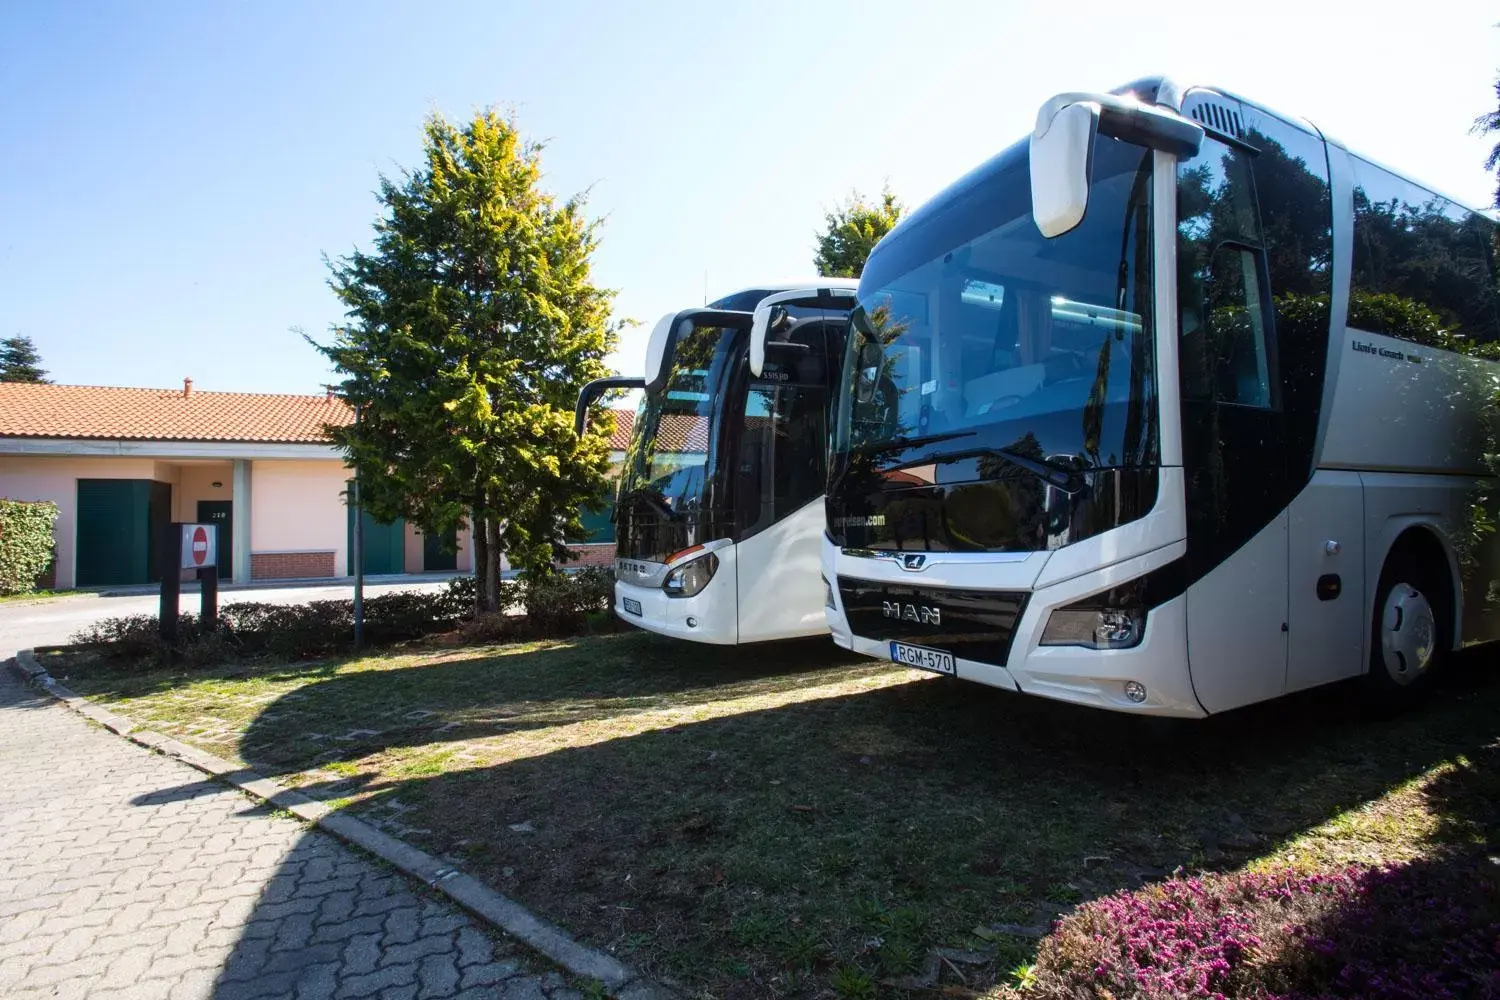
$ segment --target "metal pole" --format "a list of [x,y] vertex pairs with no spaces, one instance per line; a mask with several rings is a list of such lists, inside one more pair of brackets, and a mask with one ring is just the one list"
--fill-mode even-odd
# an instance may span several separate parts
[[159,634],[164,643],[170,645],[175,643],[178,637],[180,601],[181,551],[182,528],[180,523],[172,522],[167,525],[167,530],[160,543],[160,560],[161,584],[159,610]]
[[[363,515],[361,505],[359,472],[357,464],[354,473],[353,493],[355,522],[353,535],[354,589],[353,609],[354,623],[354,645],[356,649],[361,648],[363,637]],[[354,422],[357,429],[359,423],[360,409],[355,406]]]
[[197,576],[200,582],[200,624],[207,631],[212,632],[218,630],[218,588],[219,580],[217,564],[212,564],[197,570]]

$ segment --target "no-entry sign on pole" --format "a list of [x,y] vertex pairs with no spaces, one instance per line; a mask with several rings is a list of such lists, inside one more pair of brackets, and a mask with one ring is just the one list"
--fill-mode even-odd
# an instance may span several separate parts
[[195,569],[217,565],[216,526],[212,524],[182,524],[181,557],[180,568]]

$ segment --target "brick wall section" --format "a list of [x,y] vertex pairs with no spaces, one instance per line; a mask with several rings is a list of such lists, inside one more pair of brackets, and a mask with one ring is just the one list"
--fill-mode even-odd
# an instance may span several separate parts
[[335,552],[331,550],[320,551],[251,553],[251,579],[300,579],[329,578],[335,575]]
[[606,543],[571,545],[570,550],[575,554],[576,558],[561,565],[568,568],[589,566],[594,567],[612,568],[615,560],[617,548],[614,542]]

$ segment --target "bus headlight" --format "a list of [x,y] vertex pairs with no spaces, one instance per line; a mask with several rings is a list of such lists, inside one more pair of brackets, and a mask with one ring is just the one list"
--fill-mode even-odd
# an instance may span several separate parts
[[670,597],[693,597],[702,591],[712,579],[718,567],[718,561],[715,555],[710,552],[674,568],[668,574],[662,585],[662,589]]
[[1080,646],[1091,649],[1125,649],[1138,645],[1143,637],[1146,613],[1140,608],[1110,606],[1093,598],[1052,612],[1044,629],[1040,644],[1054,646]]
[[836,609],[836,604],[833,589],[826,577],[822,577],[822,581],[825,589],[825,607],[829,609]]

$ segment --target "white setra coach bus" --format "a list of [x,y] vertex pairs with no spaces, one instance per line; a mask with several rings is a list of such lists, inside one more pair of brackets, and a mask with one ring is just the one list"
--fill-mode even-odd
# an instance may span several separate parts
[[1150,78],[1108,94],[1062,94],[1043,105],[1033,134],[975,169],[904,220],[876,247],[860,279],[837,407],[822,559],[828,622],[839,646],[980,683],[1097,707],[1194,718],[1360,675],[1383,697],[1405,699],[1461,641],[1496,637],[1497,536],[1476,533],[1475,510],[1494,510],[1495,402],[1500,366],[1473,356],[1500,347],[1492,221],[1352,152],[1311,125],[1218,90]]
[[713,644],[734,644],[826,634],[819,566],[832,392],[836,391],[855,282],[847,279],[820,278],[744,289],[699,308],[668,314],[654,327],[647,345],[647,374],[642,378],[611,377],[587,385],[580,395],[576,420],[581,430],[593,400],[610,387],[644,389],[618,485],[615,612],[622,619],[660,634]]

